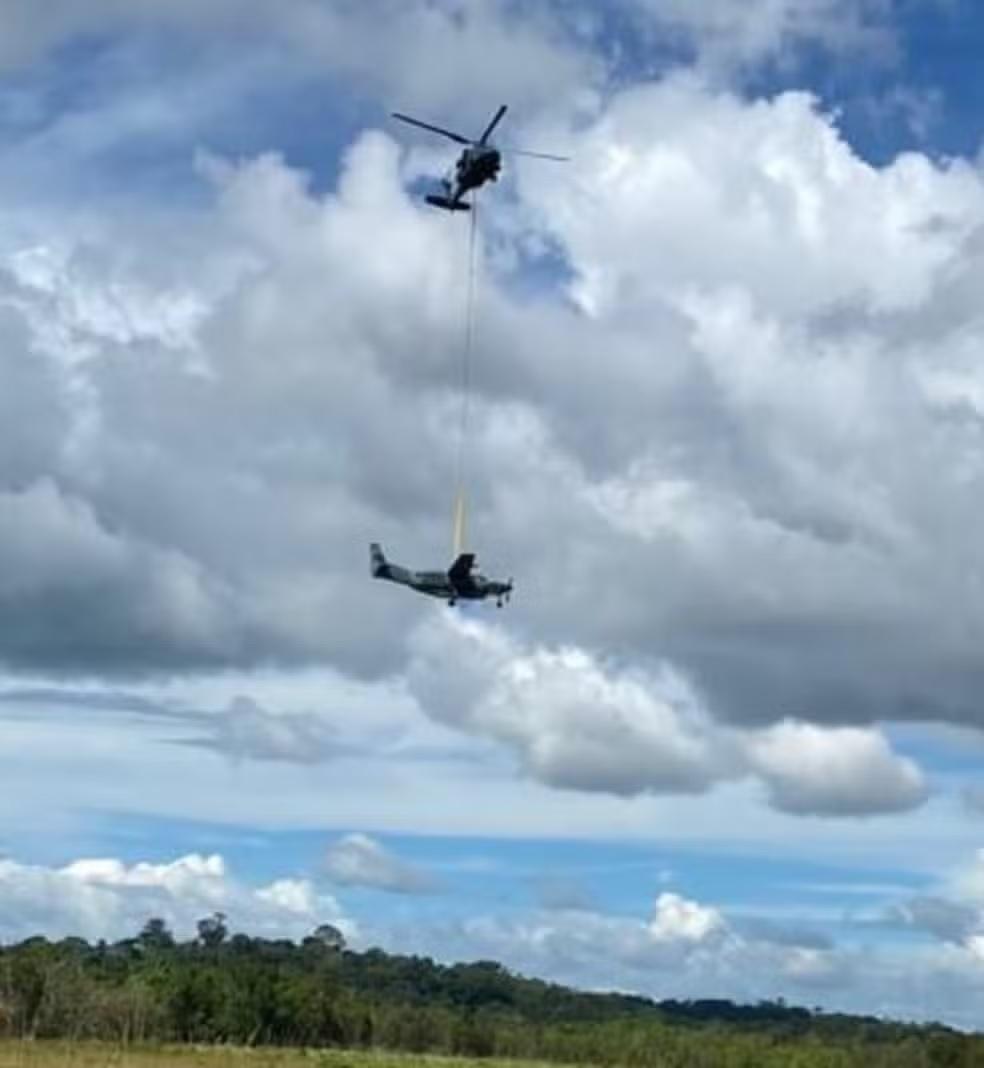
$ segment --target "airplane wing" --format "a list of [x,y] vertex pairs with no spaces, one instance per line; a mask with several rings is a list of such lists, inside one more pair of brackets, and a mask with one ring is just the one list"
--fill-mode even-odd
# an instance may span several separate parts
[[475,553],[462,553],[455,560],[448,572],[448,577],[452,585],[457,590],[472,584],[471,573],[475,563]]

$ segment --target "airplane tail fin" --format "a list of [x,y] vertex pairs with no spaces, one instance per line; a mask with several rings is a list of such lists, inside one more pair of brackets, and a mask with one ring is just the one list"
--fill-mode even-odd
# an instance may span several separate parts
[[370,548],[370,572],[373,578],[385,578],[388,572],[389,566],[379,543],[371,543]]
[[470,204],[460,200],[456,201],[444,196],[432,195],[427,195],[425,199],[427,203],[444,209],[450,211],[471,211]]

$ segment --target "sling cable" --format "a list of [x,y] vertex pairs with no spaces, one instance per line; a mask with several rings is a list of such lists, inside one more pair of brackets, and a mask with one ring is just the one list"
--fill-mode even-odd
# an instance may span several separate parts
[[462,348],[460,385],[461,396],[455,466],[455,490],[453,514],[452,545],[453,559],[467,551],[467,510],[466,491],[468,472],[467,467],[471,409],[472,365],[477,279],[477,225],[478,207],[477,195],[473,199],[469,229],[464,332]]

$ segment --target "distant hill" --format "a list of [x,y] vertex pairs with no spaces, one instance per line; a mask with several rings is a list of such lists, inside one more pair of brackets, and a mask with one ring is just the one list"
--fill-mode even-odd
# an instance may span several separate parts
[[351,952],[337,928],[324,924],[300,943],[230,934],[220,913],[200,920],[196,939],[179,944],[160,919],[149,920],[138,936],[115,943],[36,938],[0,948],[0,1036],[17,1037],[382,1048],[476,1056],[519,1057],[576,1064],[624,1065],[651,1068],[728,1065],[764,1068],[795,1063],[799,1068],[961,1065],[984,1065],[984,1038],[959,1034],[938,1024],[920,1026],[851,1015],[815,1012],[778,1001],[744,1005],[721,999],[655,1001],[632,995],[588,993],[515,974],[493,960],[444,965],[427,958],[392,955],[379,949]]

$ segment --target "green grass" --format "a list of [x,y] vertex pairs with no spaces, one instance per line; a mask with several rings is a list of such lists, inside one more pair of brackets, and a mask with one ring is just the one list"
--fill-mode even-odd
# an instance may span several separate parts
[[[40,1042],[9,1042],[0,1042],[0,1068],[474,1068],[477,1062],[462,1058],[328,1050],[245,1049],[225,1047],[121,1047],[98,1043]],[[482,1068],[540,1068],[532,1062],[482,1060]]]

